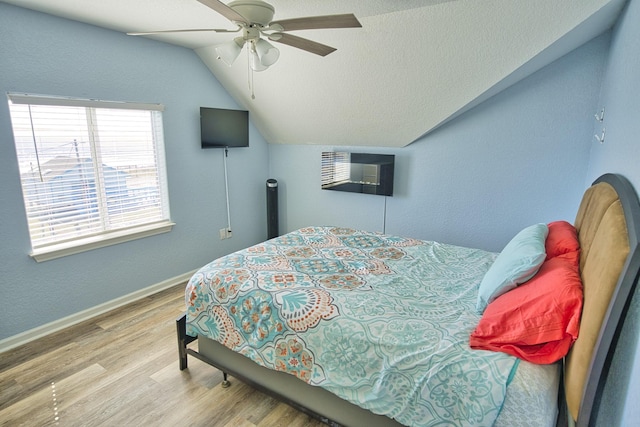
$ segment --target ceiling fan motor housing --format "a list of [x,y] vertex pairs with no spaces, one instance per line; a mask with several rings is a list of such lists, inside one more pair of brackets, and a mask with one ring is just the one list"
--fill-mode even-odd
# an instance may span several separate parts
[[272,20],[276,9],[272,5],[260,0],[236,0],[228,4],[228,6],[247,19],[250,24],[257,24],[263,27],[267,27]]

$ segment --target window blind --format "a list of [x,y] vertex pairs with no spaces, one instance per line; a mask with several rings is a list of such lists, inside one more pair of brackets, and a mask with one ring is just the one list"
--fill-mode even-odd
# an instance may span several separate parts
[[34,250],[52,245],[105,235],[141,226],[169,220],[169,210],[163,140],[161,106],[154,104],[133,104],[103,101],[9,94],[9,106],[30,236]]

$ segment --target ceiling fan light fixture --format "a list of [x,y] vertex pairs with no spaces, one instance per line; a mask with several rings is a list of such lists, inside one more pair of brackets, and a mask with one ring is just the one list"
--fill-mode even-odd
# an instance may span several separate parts
[[216,46],[215,49],[218,59],[222,60],[226,65],[231,66],[239,55],[245,42],[244,37],[237,37],[230,41]]
[[267,67],[273,65],[279,58],[279,50],[266,40],[262,39],[258,39],[255,44],[255,52],[259,59],[260,63]]
[[252,70],[257,72],[267,70],[268,66],[262,63],[255,49],[250,49],[249,52],[249,64]]

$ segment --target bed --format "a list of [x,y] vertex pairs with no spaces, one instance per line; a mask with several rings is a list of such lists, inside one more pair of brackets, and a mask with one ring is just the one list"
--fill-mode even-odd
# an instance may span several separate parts
[[[624,177],[608,173],[599,178],[584,194],[574,223],[534,224],[518,233],[499,254],[471,248],[336,227],[306,227],[210,262],[193,275],[185,290],[187,312],[177,320],[180,369],[187,369],[187,356],[197,357],[224,372],[223,386],[228,386],[228,374],[274,396],[328,424],[338,426],[433,426],[589,425],[594,420],[607,366],[627,307],[638,280],[640,253],[637,246],[640,209],[635,191]],[[557,291],[555,275],[559,270],[564,289]],[[573,238],[558,233],[558,224]],[[198,351],[188,344],[197,340]],[[548,299],[539,299],[548,290]]]

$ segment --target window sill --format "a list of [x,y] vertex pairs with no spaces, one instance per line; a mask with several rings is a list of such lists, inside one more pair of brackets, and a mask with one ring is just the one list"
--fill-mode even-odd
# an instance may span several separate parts
[[49,246],[33,250],[30,255],[35,261],[40,262],[46,261],[95,249],[105,247],[171,231],[175,223],[167,221],[159,223],[127,229],[73,241]]

